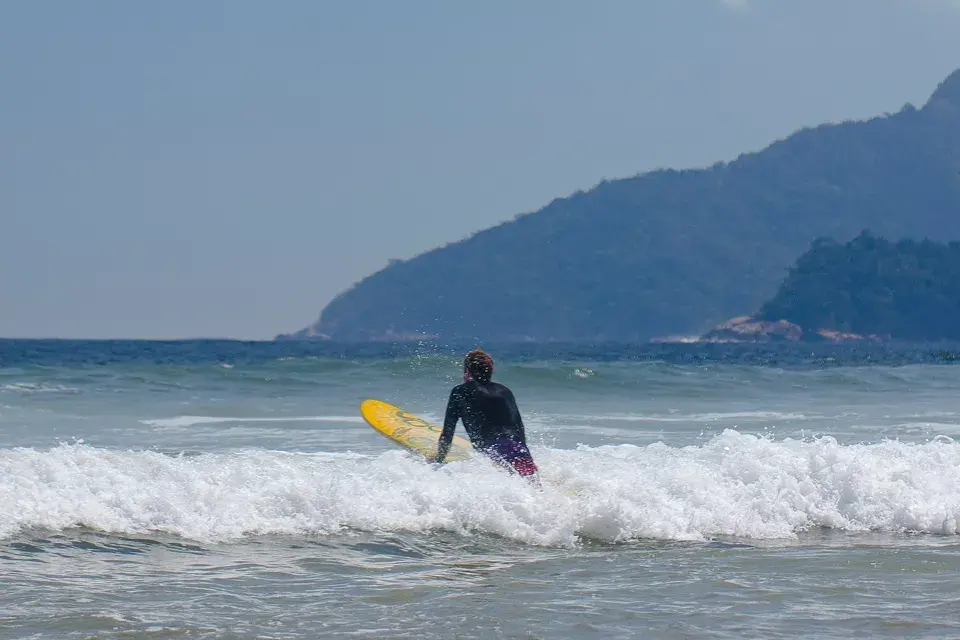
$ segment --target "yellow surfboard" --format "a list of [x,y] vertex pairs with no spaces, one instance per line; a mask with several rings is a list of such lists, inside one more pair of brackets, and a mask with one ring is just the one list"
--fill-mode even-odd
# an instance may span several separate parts
[[[437,446],[442,427],[428,422],[393,405],[374,399],[363,400],[360,408],[362,416],[374,429],[401,446],[430,458],[436,454]],[[451,462],[469,459],[473,454],[473,447],[469,441],[459,436],[455,436],[445,460]]]

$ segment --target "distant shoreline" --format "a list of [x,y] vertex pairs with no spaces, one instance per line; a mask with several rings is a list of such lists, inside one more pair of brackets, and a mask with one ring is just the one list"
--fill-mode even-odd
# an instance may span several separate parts
[[266,339],[204,338],[153,339],[149,338],[16,338],[0,337],[0,345],[25,344],[113,344],[120,345],[171,344],[222,344],[276,346],[289,345],[293,346],[362,347],[387,348],[391,347],[452,349],[471,348],[477,345],[515,349],[547,349],[551,348],[598,349],[620,348],[631,349],[651,347],[700,347],[745,346],[790,347],[870,345],[876,347],[926,347],[944,345],[960,345],[960,341],[942,340],[923,341],[894,339],[871,340],[867,338],[833,342],[828,340],[792,341],[771,341],[744,339],[716,339],[690,336],[676,337],[671,336],[642,341],[556,341],[466,340],[459,339],[406,341],[368,340]]

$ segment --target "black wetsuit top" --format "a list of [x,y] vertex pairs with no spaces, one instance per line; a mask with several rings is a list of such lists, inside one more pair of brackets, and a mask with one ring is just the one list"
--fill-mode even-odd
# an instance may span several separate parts
[[496,442],[509,439],[526,446],[523,422],[513,394],[509,388],[504,385],[494,382],[469,381],[454,387],[448,400],[442,433],[439,439],[437,461],[442,463],[450,447],[458,420],[462,419],[467,433],[475,449],[483,450]]

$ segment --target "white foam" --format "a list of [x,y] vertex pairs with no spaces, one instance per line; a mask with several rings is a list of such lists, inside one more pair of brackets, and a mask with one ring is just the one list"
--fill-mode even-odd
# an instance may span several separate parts
[[601,421],[654,422],[697,422],[759,420],[765,421],[772,420],[788,421],[816,419],[818,417],[799,413],[788,413],[772,411],[744,411],[742,412],[720,412],[689,414],[659,415],[631,414],[617,414],[597,416],[580,416],[578,418]]
[[59,393],[76,394],[82,391],[77,388],[54,384],[50,384],[26,382],[17,382],[0,385],[0,391],[5,391],[25,393]]
[[868,445],[841,445],[829,437],[809,441],[775,440],[726,430],[702,446],[624,445],[572,450],[533,449],[547,488],[541,492],[495,469],[482,458],[435,468],[397,451],[375,456],[352,454],[297,454],[256,451],[176,457],[148,451],[113,451],[80,444],[64,445],[48,450],[0,449],[0,539],[27,528],[62,529],[79,525],[109,532],[139,534],[158,530],[201,541],[228,541],[255,534],[324,535],[344,530],[485,533],[539,545],[572,545],[584,537],[611,542],[642,538],[700,540],[723,534],[751,538],[789,538],[804,530],[821,527],[845,530],[960,534],[960,444],[940,438],[922,445],[892,441]]
[[169,418],[140,420],[139,423],[157,427],[187,427],[200,424],[205,424],[239,422],[343,422],[358,423],[364,421],[359,416],[300,416],[278,417],[236,417],[214,416],[192,416],[186,415]]
[[955,432],[960,428],[960,424],[952,422],[951,423],[943,422],[907,422],[893,425],[893,428],[907,430],[915,430],[919,429],[924,430],[935,429],[940,432]]

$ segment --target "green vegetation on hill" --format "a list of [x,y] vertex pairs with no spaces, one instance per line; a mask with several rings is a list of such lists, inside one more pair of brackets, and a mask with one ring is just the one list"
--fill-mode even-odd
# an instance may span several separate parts
[[960,241],[942,244],[931,241],[901,240],[895,243],[865,232],[846,244],[821,238],[798,260],[774,297],[762,306],[757,319],[772,321],[785,320],[807,329],[828,329],[864,335],[872,334],[903,340],[960,340]]
[[898,113],[869,120],[807,128],[758,152],[704,170],[658,171],[631,178],[604,182],[589,191],[553,201],[543,209],[408,260],[395,262],[361,281],[329,303],[317,323],[292,337],[324,336],[348,341],[428,334],[450,339],[638,341],[669,334],[699,333],[722,320],[755,308],[775,293],[787,269],[815,237],[828,236],[847,241],[866,227],[887,237],[922,236],[960,240],[960,70],[939,86],[922,110],[907,105]]

